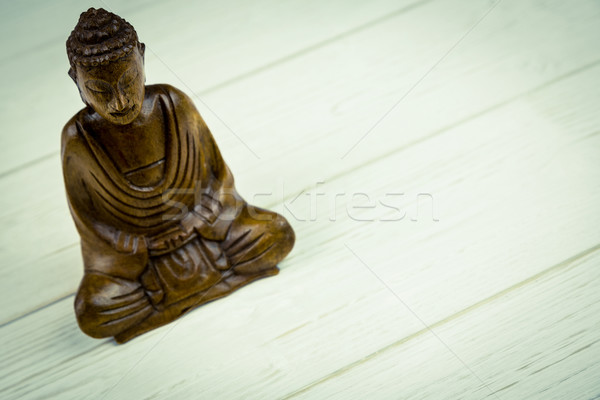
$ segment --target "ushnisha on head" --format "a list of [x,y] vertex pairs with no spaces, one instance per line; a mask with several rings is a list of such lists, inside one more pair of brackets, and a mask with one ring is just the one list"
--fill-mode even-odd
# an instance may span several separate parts
[[129,23],[120,17],[103,9],[91,8],[80,15],[79,21],[66,42],[67,52],[70,64],[69,74],[77,85],[83,102],[100,116],[111,123],[122,125],[130,124],[139,114],[143,102],[145,89],[144,60],[144,44],[139,42],[136,31]]

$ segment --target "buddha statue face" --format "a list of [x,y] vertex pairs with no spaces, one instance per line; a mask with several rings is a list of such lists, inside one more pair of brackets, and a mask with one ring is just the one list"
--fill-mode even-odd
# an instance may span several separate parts
[[90,8],[81,15],[77,24],[67,40],[66,46],[70,65],[69,75],[77,84],[82,100],[106,121],[119,125],[126,125],[135,120],[140,113],[145,93],[144,58],[144,45],[138,41],[137,33],[129,23],[120,17],[103,9]]
[[124,125],[131,123],[139,115],[144,98],[145,89],[144,84],[145,80],[144,71],[143,46],[136,46],[128,55],[105,65],[92,66],[88,67],[77,65],[75,81],[79,89],[83,101],[105,120],[113,124]]

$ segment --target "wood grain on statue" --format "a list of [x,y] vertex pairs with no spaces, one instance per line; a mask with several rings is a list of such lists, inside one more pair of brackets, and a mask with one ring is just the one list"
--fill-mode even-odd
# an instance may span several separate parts
[[63,175],[69,208],[80,237],[84,271],[75,299],[75,312],[80,329],[89,336],[99,338],[113,337],[121,343],[175,320],[199,305],[223,297],[260,278],[277,275],[277,265],[292,249],[296,237],[287,220],[279,214],[250,205],[236,191],[233,177],[211,133],[188,96],[170,85],[146,85],[144,63],[145,45],[139,41],[134,27],[121,17],[102,8],[90,8],[82,14],[65,44],[70,65],[68,74],[73,80],[86,107],[69,120],[62,131],[61,154]]

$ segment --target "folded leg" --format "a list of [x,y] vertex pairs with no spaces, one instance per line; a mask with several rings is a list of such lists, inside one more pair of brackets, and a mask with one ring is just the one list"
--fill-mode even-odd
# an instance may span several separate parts
[[295,236],[291,227],[284,217],[276,213],[248,205],[233,222],[222,245],[224,251],[234,272],[238,274],[252,274],[275,267],[291,250],[294,244]]
[[228,231],[226,238],[220,245],[211,242],[207,243],[207,248],[216,260],[221,260],[220,251],[225,253],[226,262],[219,263],[217,267],[221,272],[221,279],[205,290],[197,293],[149,316],[146,320],[114,336],[118,343],[125,342],[136,336],[177,319],[183,314],[200,305],[227,295],[241,287],[258,279],[279,273],[276,264],[283,259],[292,249],[295,239],[294,232],[285,218],[275,213],[262,209],[246,207],[232,223]]

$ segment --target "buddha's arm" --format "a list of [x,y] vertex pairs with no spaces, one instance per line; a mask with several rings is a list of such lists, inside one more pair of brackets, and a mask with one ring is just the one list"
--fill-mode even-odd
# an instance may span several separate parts
[[202,119],[199,117],[201,121],[201,129],[202,141],[207,151],[210,155],[210,161],[212,176],[210,183],[211,190],[215,194],[214,198],[221,202],[224,208],[232,208],[239,209],[245,202],[235,189],[233,176],[229,168],[224,161],[214,138]]
[[246,202],[237,192],[235,188],[233,175],[224,161],[212,134],[189,97],[174,87],[166,86],[176,109],[176,113],[180,116],[179,120],[185,120],[188,125],[189,131],[194,133],[199,145],[199,150],[203,156],[198,158],[206,161],[199,166],[205,170],[200,171],[200,181],[201,187],[196,188],[197,192],[196,212],[201,214],[203,218],[209,222],[200,234],[211,239],[222,240],[231,223],[243,208]]
[[62,138],[62,151],[63,175],[69,207],[80,236],[85,237],[97,238],[108,244],[115,250],[121,253],[146,253],[146,241],[143,236],[122,230],[104,223],[97,218],[98,213],[91,198],[90,191],[95,185],[94,181],[90,178],[90,171],[96,162],[78,131],[75,117],[68,122],[63,131]]
[[[74,136],[67,137],[65,142],[65,133],[63,133],[63,168],[65,184],[69,206],[80,236],[85,270],[75,301],[77,319],[82,331],[93,337],[106,337],[113,336],[139,323],[154,312],[150,299],[139,278],[149,261],[144,238],[129,234],[107,225],[97,220],[93,203],[88,192],[88,186],[92,184],[85,174],[90,169],[84,154],[86,150]],[[70,129],[68,124],[65,130]]]

